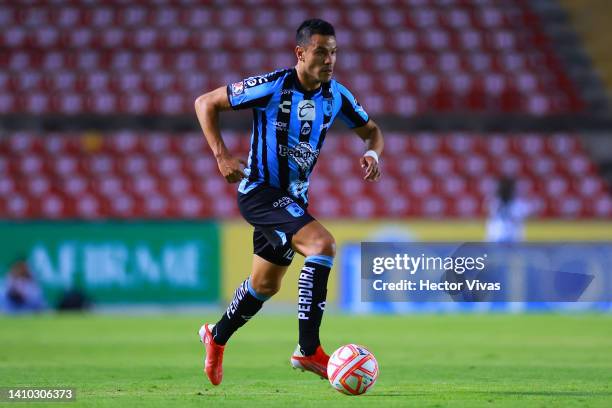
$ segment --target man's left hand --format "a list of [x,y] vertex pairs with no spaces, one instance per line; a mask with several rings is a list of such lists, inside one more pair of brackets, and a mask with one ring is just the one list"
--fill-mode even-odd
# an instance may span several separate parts
[[373,157],[369,156],[362,156],[360,160],[361,166],[365,172],[364,180],[369,181],[376,181],[380,178],[381,174],[379,166],[377,161]]

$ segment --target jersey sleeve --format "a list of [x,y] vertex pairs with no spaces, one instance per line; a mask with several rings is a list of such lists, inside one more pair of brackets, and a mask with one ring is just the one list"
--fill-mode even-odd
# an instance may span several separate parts
[[363,126],[369,121],[369,116],[357,100],[347,88],[338,83],[338,90],[341,96],[341,107],[338,114],[341,120],[351,129]]
[[244,109],[264,109],[267,105],[273,95],[276,88],[282,80],[282,76],[277,71],[266,75],[250,77],[243,80],[227,85],[227,93],[230,104],[233,110]]

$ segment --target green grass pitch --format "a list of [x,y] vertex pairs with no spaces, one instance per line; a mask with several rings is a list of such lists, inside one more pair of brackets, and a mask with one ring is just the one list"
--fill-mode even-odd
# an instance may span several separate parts
[[[266,314],[265,310],[235,335],[226,349],[224,382],[218,387],[211,386],[202,373],[203,350],[195,335],[202,319],[196,316],[176,315],[138,316],[89,315],[0,318],[0,387],[75,387],[78,401],[69,403],[29,404],[35,406],[148,407],[217,407],[221,406],[344,407],[370,406],[460,407],[610,407],[612,399],[612,315],[502,315],[345,316],[328,314],[323,321],[322,337],[329,353],[342,344],[353,342],[363,344],[375,354],[380,366],[380,376],[374,388],[364,396],[345,396],[332,389],[328,382],[290,368],[288,359],[296,344],[297,322],[293,316]],[[204,316],[205,320],[212,321],[214,316]]]

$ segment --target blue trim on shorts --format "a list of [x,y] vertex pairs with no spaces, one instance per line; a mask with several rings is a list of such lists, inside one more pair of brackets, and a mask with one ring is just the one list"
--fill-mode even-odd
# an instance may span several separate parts
[[310,256],[305,259],[305,263],[309,263],[307,262],[318,264],[326,267],[331,268],[333,264],[334,257],[325,255],[312,255],[314,256]]
[[276,234],[281,238],[282,245],[286,245],[287,243],[287,238],[285,233],[281,231],[275,230]]

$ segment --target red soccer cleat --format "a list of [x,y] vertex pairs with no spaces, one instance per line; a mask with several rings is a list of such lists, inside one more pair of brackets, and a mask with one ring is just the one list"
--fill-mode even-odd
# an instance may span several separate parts
[[318,346],[314,354],[309,356],[304,356],[301,351],[299,344],[290,359],[291,364],[294,369],[299,369],[312,372],[318,375],[323,379],[328,379],[327,370],[327,365],[330,357],[326,354],[321,346]]
[[205,362],[205,368],[204,370],[208,378],[213,385],[218,385],[221,383],[223,375],[223,367],[222,369],[223,355],[225,346],[222,346],[215,343],[212,332],[214,325],[210,324],[204,324],[199,331],[200,340],[204,344],[206,353]]

